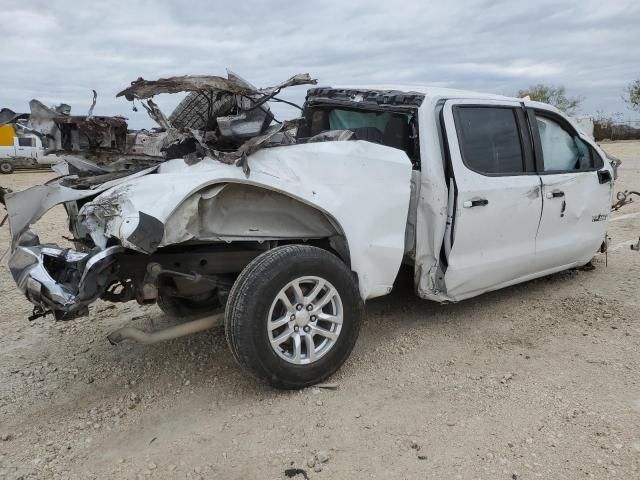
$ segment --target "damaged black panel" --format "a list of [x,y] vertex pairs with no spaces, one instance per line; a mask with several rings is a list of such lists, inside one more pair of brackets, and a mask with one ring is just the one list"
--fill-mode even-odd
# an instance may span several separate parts
[[162,239],[164,234],[164,224],[154,217],[143,212],[139,212],[139,221],[136,228],[127,240],[145,252],[150,253],[154,252],[156,250]]
[[327,101],[336,104],[342,103],[348,105],[360,104],[363,108],[373,106],[382,107],[386,106],[397,107],[412,107],[416,108],[420,106],[424,100],[425,95],[417,92],[406,92],[395,90],[336,89],[328,87],[321,87],[308,89],[306,100],[306,105],[312,105],[316,102],[327,103]]

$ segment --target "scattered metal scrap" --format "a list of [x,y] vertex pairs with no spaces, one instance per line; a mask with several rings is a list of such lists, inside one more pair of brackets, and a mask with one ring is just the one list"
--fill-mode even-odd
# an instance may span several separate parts
[[[282,89],[291,86],[318,83],[307,74],[298,74],[275,86],[260,90],[232,72],[228,72],[228,78],[216,76],[181,76],[150,81],[140,78],[132,83],[130,87],[116,94],[131,101],[140,100],[152,119],[167,133],[161,149],[167,158],[184,158],[189,164],[207,156],[229,164],[235,163],[242,167],[245,173],[249,174],[247,158],[250,154],[270,143],[279,145],[293,143],[293,137],[288,133],[297,127],[297,121],[281,122],[275,120],[267,104],[269,100],[282,101],[276,97]],[[190,93],[169,118],[164,115],[153,101],[152,96],[164,93],[186,92]],[[270,126],[274,119],[278,125]]]
[[619,210],[622,206],[624,206],[633,202],[633,198],[630,196],[635,195],[640,197],[640,192],[636,191],[630,191],[626,190],[616,193],[616,197],[618,201],[612,205],[611,210],[615,211]]
[[146,80],[141,77],[131,83],[131,85],[117,94],[116,97],[124,96],[129,101],[136,99],[140,100],[151,98],[156,95],[166,93],[178,93],[188,91],[223,91],[231,94],[248,95],[256,94],[255,90],[245,86],[236,81],[217,76],[193,75],[186,75],[167,78],[163,78],[156,80]]
[[[634,191],[625,190],[617,193],[616,197],[618,201],[612,205],[611,210],[614,211],[618,211],[622,207],[629,204],[633,203],[632,195],[640,197],[640,192]],[[631,250],[640,251],[640,237],[637,242],[630,245]]]
[[10,109],[6,108],[2,108],[0,111],[0,125],[10,124],[11,123],[15,123],[20,120],[24,120],[28,118],[29,114],[25,113],[17,113]]
[[[275,119],[268,106],[268,101],[291,103],[276,97],[281,90],[291,86],[318,83],[307,74],[298,74],[272,87],[258,89],[231,71],[226,78],[215,76],[183,76],[151,80],[137,79],[127,88],[116,94],[134,102],[138,99],[158,127],[152,130],[130,131],[125,117],[94,116],[93,112],[97,101],[97,92],[93,90],[92,104],[86,116],[70,116],[70,106],[64,104],[51,108],[34,99],[30,103],[31,113],[28,120],[23,119],[19,125],[24,131],[38,135],[42,139],[46,154],[65,154],[68,165],[62,173],[71,174],[78,178],[122,171],[132,172],[147,168],[168,159],[183,158],[189,163],[194,163],[207,156],[229,164],[236,163],[249,173],[247,157],[257,150],[268,145],[279,145],[295,143],[291,132],[297,128],[297,121],[281,122]],[[168,118],[152,99],[156,94],[190,92]]]
[[91,118],[93,114],[93,110],[95,107],[97,100],[97,94],[96,90],[92,90],[93,94],[92,104],[87,114],[87,119],[89,119]]
[[317,80],[313,79],[307,74],[298,74],[275,86],[262,89],[255,89],[230,71],[227,79],[217,76],[192,75],[173,77],[150,81],[139,78],[131,83],[130,87],[118,93],[116,97],[124,96],[129,101],[146,99],[162,93],[173,93],[198,91],[215,93],[222,92],[235,95],[272,97],[276,95],[284,88],[299,85],[316,84]]

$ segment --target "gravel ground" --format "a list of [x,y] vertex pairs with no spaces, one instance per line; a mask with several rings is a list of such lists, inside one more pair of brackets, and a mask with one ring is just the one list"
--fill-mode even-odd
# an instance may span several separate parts
[[[127,323],[153,329],[171,323],[156,306],[96,304],[87,318],[57,324],[49,318],[28,322],[31,305],[18,293],[5,265],[0,266],[0,289],[4,306],[0,311],[0,478],[298,478],[350,478],[519,479],[640,478],[640,321],[640,253],[629,250],[629,242],[640,235],[640,201],[614,214],[610,227],[612,245],[607,264],[602,254],[594,262],[595,270],[565,272],[452,305],[439,305],[414,298],[406,277],[392,295],[368,303],[361,336],[352,357],[331,380],[333,388],[311,388],[296,392],[280,392],[259,384],[240,371],[231,358],[219,329],[153,346],[107,344],[106,333]],[[640,188],[640,142],[617,142],[604,145],[608,151],[624,160],[616,190]],[[65,234],[64,211],[59,208],[49,212],[36,229],[51,241]],[[19,189],[48,180],[52,173],[24,172],[1,177],[2,185]],[[8,246],[8,228],[0,229],[1,250]]]

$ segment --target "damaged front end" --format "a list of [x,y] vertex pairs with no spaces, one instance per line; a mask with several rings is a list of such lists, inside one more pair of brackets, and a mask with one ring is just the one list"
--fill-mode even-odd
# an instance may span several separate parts
[[[62,177],[46,185],[35,186],[21,192],[6,192],[0,199],[7,209],[11,236],[11,252],[8,262],[9,269],[18,287],[35,306],[32,319],[52,312],[57,319],[69,319],[86,314],[88,305],[100,297],[113,280],[118,267],[117,254],[125,250],[121,245],[99,247],[80,238],[72,238],[76,248],[66,248],[53,244],[40,242],[40,238],[29,227],[35,223],[48,211],[56,205],[64,204],[68,212],[102,192],[129,179],[136,178],[151,172],[154,168],[114,178],[89,188],[71,188],[64,185],[66,177]],[[69,227],[75,224],[75,217],[70,214]]]
[[[126,198],[109,210],[109,206],[95,201],[101,193],[154,171],[165,161],[180,158],[189,166],[207,157],[231,165],[240,165],[245,176],[249,174],[247,157],[262,147],[295,143],[289,132],[297,127],[297,121],[277,122],[267,105],[282,89],[291,86],[317,83],[306,74],[297,75],[273,87],[259,89],[229,71],[228,78],[212,76],[187,76],[149,81],[138,79],[117,95],[134,102],[139,101],[159,127],[149,130],[129,131],[126,118],[93,115],[97,94],[93,91],[93,102],[87,116],[70,115],[70,106],[48,107],[35,99],[30,102],[31,114],[17,121],[17,127],[41,138],[47,154],[64,155],[65,162],[55,168],[62,176],[47,184],[16,193],[9,192],[0,199],[6,206],[12,235],[11,254],[8,262],[11,273],[18,287],[35,306],[31,319],[52,312],[57,319],[70,319],[87,313],[89,304],[101,297],[110,301],[128,301],[135,298],[141,303],[157,300],[158,290],[181,287],[181,293],[192,299],[214,290],[223,302],[230,285],[224,270],[236,270],[256,256],[262,247],[245,249],[242,253],[202,251],[196,265],[186,266],[190,260],[179,251],[153,255],[164,234],[163,225],[141,212],[135,216],[137,228],[126,241],[117,232],[110,236],[104,236],[104,225],[119,215]],[[42,243],[30,228],[45,212],[62,203],[67,211],[74,248],[64,248],[54,244]],[[151,99],[156,94],[187,92],[187,96],[168,118]],[[130,219],[120,219],[125,230]],[[177,280],[168,283],[167,276]],[[221,256],[231,257],[227,263]]]
[[124,250],[122,247],[114,246],[104,250],[87,253],[61,248],[56,245],[40,244],[36,235],[29,231],[23,235],[23,239],[10,258],[9,267],[12,275],[18,287],[35,306],[30,320],[40,317],[52,312],[57,320],[66,320],[88,314],[88,305],[94,302],[104,291],[112,277],[116,254]]
[[[418,165],[416,110],[423,98],[389,90],[365,97],[363,91],[316,89],[308,93],[303,119],[276,121],[268,106],[285,87],[317,83],[307,75],[297,75],[273,87],[258,89],[230,72],[227,78],[211,76],[187,76],[148,81],[139,78],[118,95],[143,106],[159,127],[151,130],[126,131],[121,117],[95,117],[92,106],[87,116],[71,116],[68,108],[49,109],[34,101],[27,128],[40,133],[50,151],[64,154],[68,165],[64,175],[48,183],[4,196],[12,237],[10,268],[17,285],[35,306],[34,317],[51,312],[60,320],[87,314],[89,304],[100,298],[110,302],[157,303],[165,312],[185,316],[223,308],[237,275],[257,256],[280,245],[303,243],[332,251],[354,271],[363,300],[389,293],[405,251],[405,234],[413,165]],[[69,218],[70,248],[40,242],[30,227],[55,205],[63,205]],[[155,94],[187,92],[184,101],[167,117],[151,99]],[[365,110],[353,118],[342,113],[341,107]]]

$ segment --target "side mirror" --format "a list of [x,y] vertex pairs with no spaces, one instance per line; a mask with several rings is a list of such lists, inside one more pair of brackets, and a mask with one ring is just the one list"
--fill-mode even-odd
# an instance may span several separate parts
[[609,182],[611,182],[612,178],[611,172],[610,171],[605,169],[606,170],[600,170],[597,172],[599,183],[602,184]]

